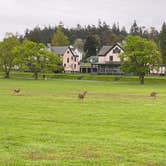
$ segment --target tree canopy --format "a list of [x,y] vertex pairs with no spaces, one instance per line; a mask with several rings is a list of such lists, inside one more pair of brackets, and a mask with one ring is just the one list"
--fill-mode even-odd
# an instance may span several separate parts
[[84,50],[86,54],[86,58],[90,57],[91,56],[96,56],[96,52],[99,47],[100,43],[100,40],[98,36],[96,35],[91,35],[89,36],[88,36],[84,45]]
[[160,42],[159,43],[161,52],[163,59],[163,60],[166,66],[166,23],[164,23],[162,27],[162,29],[160,33],[159,38]]
[[59,26],[56,30],[54,34],[53,35],[51,42],[52,45],[55,46],[65,46],[69,45],[68,37],[66,36],[62,30],[63,29]]
[[152,41],[148,41],[147,39],[142,38],[138,36],[133,36],[129,35],[126,39],[126,43],[124,47],[124,52],[121,56],[122,64],[122,70],[128,73],[133,73],[139,76],[140,82],[142,84],[144,84],[144,76],[149,73],[149,72],[151,69],[155,69],[157,70],[162,61],[161,58],[161,56],[156,44]]
[[38,79],[38,74],[41,73],[45,73],[49,71],[56,72],[54,71],[58,70],[58,67],[61,63],[60,57],[55,55],[49,51],[48,52],[43,44],[39,44],[31,41],[25,40],[22,44],[22,45],[16,48],[16,51],[19,56],[18,63],[19,65],[19,69],[25,71],[29,71],[34,73],[34,78],[37,79]]
[[11,35],[10,35],[1,42],[0,43],[0,66],[1,70],[5,73],[5,78],[9,78],[10,77],[10,73],[11,69],[15,67],[17,60],[18,56],[17,55],[14,51],[15,47],[19,45],[20,44],[18,39],[15,36]]

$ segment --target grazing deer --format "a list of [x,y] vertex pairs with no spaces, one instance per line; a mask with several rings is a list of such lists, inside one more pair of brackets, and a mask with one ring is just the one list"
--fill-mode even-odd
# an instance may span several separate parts
[[157,93],[156,92],[152,92],[150,95],[150,97],[156,98],[157,97]]
[[82,99],[82,103],[87,93],[87,91],[83,91],[85,92],[79,94],[78,97],[81,101]]
[[20,94],[21,90],[19,89],[14,89],[14,94]]

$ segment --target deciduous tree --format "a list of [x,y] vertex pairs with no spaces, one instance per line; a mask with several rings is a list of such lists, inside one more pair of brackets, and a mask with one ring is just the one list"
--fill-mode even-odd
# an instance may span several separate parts
[[50,52],[51,51],[46,50],[45,46],[42,44],[36,43],[31,41],[25,40],[22,45],[16,48],[16,52],[20,55],[18,60],[19,68],[20,69],[25,70],[23,71],[27,70],[34,73],[34,78],[37,79],[38,79],[38,74],[41,73],[52,72],[56,71],[61,63],[60,57],[57,56]]
[[126,39],[126,43],[124,47],[124,52],[121,56],[122,64],[122,70],[129,73],[134,73],[139,76],[140,82],[142,84],[144,84],[144,78],[147,73],[152,69],[156,69],[156,71],[161,63],[161,56],[156,44],[152,41],[148,41],[147,39],[142,38],[138,36],[128,36]]
[[19,45],[20,44],[18,39],[14,36],[12,35],[10,35],[1,42],[0,43],[0,66],[2,70],[5,74],[5,78],[9,78],[10,76],[10,72],[14,67],[16,64],[17,58],[18,58],[16,53],[14,51],[15,47]]

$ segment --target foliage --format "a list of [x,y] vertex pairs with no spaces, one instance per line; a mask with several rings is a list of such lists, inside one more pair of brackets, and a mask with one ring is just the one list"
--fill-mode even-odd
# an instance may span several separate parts
[[141,34],[142,32],[141,28],[137,25],[136,21],[136,19],[131,27],[130,32],[131,35],[137,35],[135,36],[143,35]]
[[43,44],[39,44],[31,41],[25,40],[21,46],[17,47],[15,51],[20,55],[18,60],[19,68],[20,69],[24,71],[30,71],[34,73],[35,80],[36,79],[37,79],[39,73],[54,72],[58,70],[59,70],[59,65],[61,65],[61,61],[60,58],[49,51],[48,52]]
[[53,35],[51,42],[52,45],[55,46],[65,46],[69,45],[68,37],[66,36],[65,35],[63,32],[61,27],[59,26],[56,30],[56,31]]
[[96,56],[96,52],[99,47],[100,43],[100,40],[98,36],[96,35],[91,35],[89,36],[88,36],[84,45],[84,50],[86,54],[86,58],[90,57],[91,56]]
[[15,47],[19,45],[20,44],[18,39],[12,35],[10,35],[1,42],[0,43],[0,67],[3,71],[5,74],[5,78],[9,78],[10,77],[10,73],[11,69],[15,67],[17,59],[18,58],[16,53],[14,51]]
[[152,41],[149,41],[138,36],[128,36],[126,39],[126,43],[124,47],[124,52],[121,56],[122,64],[122,69],[126,72],[131,73],[131,72],[136,74],[139,76],[141,85],[142,84],[144,84],[144,78],[145,74],[148,74],[151,69],[155,69],[157,70],[159,66],[160,63],[161,65],[161,56],[156,44]]
[[46,45],[47,43],[51,43],[51,40],[53,36],[54,32],[56,32],[59,27],[61,28],[61,29],[68,38],[70,46],[71,45],[73,45],[77,39],[80,39],[84,41],[86,40],[88,36],[93,35],[97,35],[100,39],[100,47],[104,45],[113,45],[117,42],[119,42],[123,41],[128,34],[139,35],[140,36],[148,39],[153,40],[157,43],[158,43],[158,32],[154,27],[150,27],[150,29],[148,29],[144,26],[138,26],[135,20],[132,26],[131,25],[131,30],[129,33],[127,32],[125,27],[120,28],[119,26],[120,25],[115,23],[111,26],[106,23],[106,22],[99,20],[97,26],[93,25],[82,26],[78,24],[76,27],[72,28],[66,28],[62,25],[54,27],[44,27],[42,30],[40,27],[36,27],[32,30],[26,30],[26,32],[24,38],[26,38],[32,41],[39,43],[43,43]]
[[159,41],[160,49],[162,54],[163,60],[166,66],[166,23],[164,23],[162,27],[162,29],[159,36]]
[[74,43],[74,47],[79,49],[79,50],[83,52],[84,46],[84,41],[81,39],[76,39]]

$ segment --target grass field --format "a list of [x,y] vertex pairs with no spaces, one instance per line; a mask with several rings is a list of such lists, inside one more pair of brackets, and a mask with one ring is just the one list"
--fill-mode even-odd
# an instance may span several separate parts
[[[8,80],[0,79],[0,166],[41,166],[39,165],[48,166],[103,166],[166,166],[166,82],[157,83],[148,83],[142,86],[134,82],[109,82],[66,80],[57,80],[41,81],[14,79]],[[78,93],[85,90],[89,92],[83,104],[77,99]],[[14,88],[21,88],[22,92],[19,96],[11,94]],[[159,96],[155,99],[149,97],[150,92],[157,91]]]

